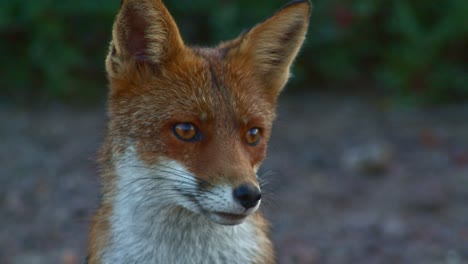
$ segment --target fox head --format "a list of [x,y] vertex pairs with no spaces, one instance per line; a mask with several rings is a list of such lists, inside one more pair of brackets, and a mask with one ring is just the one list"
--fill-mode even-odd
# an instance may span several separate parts
[[291,65],[305,39],[311,7],[308,0],[294,1],[285,6],[271,17],[231,41],[225,42],[213,48],[193,48],[184,44],[176,24],[161,0],[124,0],[115,21],[106,66],[110,84],[109,105],[109,140],[111,160],[122,190],[131,189],[132,184],[140,184],[130,195],[143,194],[145,201],[186,209],[191,212],[204,215],[213,222],[226,225],[239,224],[249,215],[257,210],[261,199],[261,192],[256,173],[266,154],[267,143],[275,115],[277,97],[288,80]]

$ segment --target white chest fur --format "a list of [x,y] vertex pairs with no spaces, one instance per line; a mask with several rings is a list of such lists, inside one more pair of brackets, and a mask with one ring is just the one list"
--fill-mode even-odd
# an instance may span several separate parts
[[209,222],[201,217],[192,215],[186,211],[172,212],[174,213],[156,216],[153,222],[145,222],[135,221],[126,227],[113,228],[112,244],[105,256],[105,263],[244,263],[251,263],[259,254],[259,250],[255,236],[255,230],[250,222],[246,222],[237,226],[222,226]]

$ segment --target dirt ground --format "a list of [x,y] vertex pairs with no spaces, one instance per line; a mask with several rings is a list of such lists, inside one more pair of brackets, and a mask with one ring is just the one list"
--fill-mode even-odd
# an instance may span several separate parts
[[[277,250],[278,262],[282,264],[302,263],[347,264],[402,263],[419,264],[457,264],[468,263],[468,105],[409,109],[388,106],[380,100],[317,94],[285,95],[280,102],[278,118],[263,171],[269,175],[263,210],[272,223],[272,236]],[[58,105],[32,109],[0,105],[0,263],[12,264],[61,263],[68,264],[83,263],[90,215],[96,207],[99,199],[99,185],[94,157],[104,133],[105,121],[104,107],[80,109]]]

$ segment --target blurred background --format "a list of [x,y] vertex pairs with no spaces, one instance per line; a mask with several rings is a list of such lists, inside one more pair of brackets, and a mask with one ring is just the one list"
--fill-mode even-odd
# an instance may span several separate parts
[[[280,101],[279,114],[264,169],[269,174],[268,197],[264,210],[273,224],[272,235],[277,249],[279,263],[468,263],[468,96],[468,0],[429,1],[417,0],[315,0],[308,38],[293,70],[294,75]],[[90,216],[98,204],[99,188],[95,155],[105,131],[105,99],[107,88],[104,65],[113,19],[121,2],[117,0],[86,0],[70,2],[54,0],[0,0],[0,175],[0,263],[83,263]],[[195,0],[165,0],[166,4],[177,22],[187,43],[197,45],[215,45],[221,41],[234,38],[242,31],[263,20],[287,2],[282,0]]]

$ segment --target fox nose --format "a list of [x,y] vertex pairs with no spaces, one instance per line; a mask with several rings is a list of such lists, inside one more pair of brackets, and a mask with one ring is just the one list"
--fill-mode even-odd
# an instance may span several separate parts
[[259,189],[259,188],[252,184],[243,184],[234,189],[233,191],[233,195],[236,201],[237,200],[245,209],[249,209],[256,206],[261,198],[261,193]]

